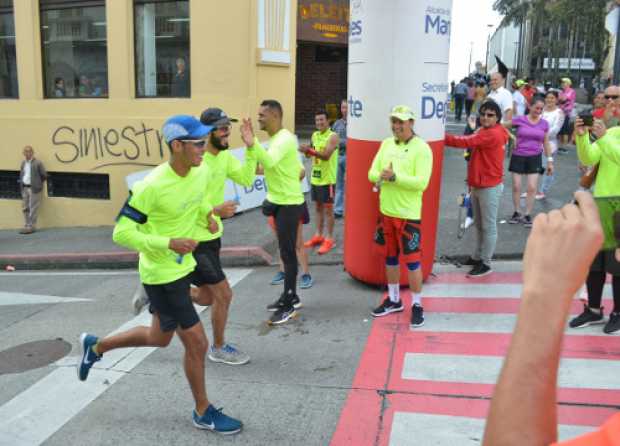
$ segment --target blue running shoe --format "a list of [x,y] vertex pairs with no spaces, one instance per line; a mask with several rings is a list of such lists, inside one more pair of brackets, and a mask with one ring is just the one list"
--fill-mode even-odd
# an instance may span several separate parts
[[313,285],[313,280],[311,275],[309,274],[302,274],[299,287],[302,289],[307,289],[312,287]]
[[87,379],[90,370],[93,365],[102,358],[102,355],[97,355],[91,348],[98,342],[98,338],[96,336],[86,333],[82,333],[80,337],[80,343],[81,357],[80,361],[77,365],[77,372],[79,380],[84,381]]
[[285,275],[284,272],[280,271],[278,271],[271,281],[270,284],[273,285],[278,285],[283,284],[285,279]]
[[192,413],[193,422],[194,426],[200,429],[208,430],[225,435],[230,435],[235,434],[241,431],[242,427],[242,422],[223,414],[222,408],[216,409],[213,405],[209,405],[205,412],[202,416],[199,416],[195,410]]

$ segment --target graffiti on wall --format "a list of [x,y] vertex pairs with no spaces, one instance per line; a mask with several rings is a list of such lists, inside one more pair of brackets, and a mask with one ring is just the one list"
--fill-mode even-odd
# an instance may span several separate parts
[[97,127],[77,128],[67,125],[60,126],[53,131],[51,137],[52,146],[56,160],[64,164],[70,164],[87,161],[95,161],[95,166],[89,170],[97,170],[105,167],[126,165],[147,166],[156,166],[162,162],[168,149],[159,130],[148,127],[143,121],[139,126],[127,125],[121,128],[107,128]]

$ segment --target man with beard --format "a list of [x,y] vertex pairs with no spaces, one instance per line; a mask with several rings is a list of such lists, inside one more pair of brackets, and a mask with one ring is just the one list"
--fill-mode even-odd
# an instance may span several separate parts
[[220,260],[221,239],[223,232],[222,218],[228,218],[233,216],[239,203],[235,201],[224,201],[225,184],[227,179],[244,186],[250,186],[254,180],[257,162],[255,153],[250,147],[246,151],[245,160],[243,164],[232,154],[228,151],[231,122],[237,122],[237,119],[229,118],[223,110],[213,107],[205,110],[200,117],[201,124],[215,128],[208,139],[203,161],[212,177],[209,186],[205,192],[209,201],[214,207],[214,217],[218,225],[218,230],[215,234],[209,231],[205,222],[199,221],[194,237],[199,243],[193,253],[197,264],[192,277],[192,283],[199,288],[192,290],[192,300],[199,305],[211,305],[211,318],[213,334],[213,341],[207,355],[211,361],[235,365],[245,364],[250,360],[249,356],[234,345],[225,342],[224,333],[233,292],[223,271]]

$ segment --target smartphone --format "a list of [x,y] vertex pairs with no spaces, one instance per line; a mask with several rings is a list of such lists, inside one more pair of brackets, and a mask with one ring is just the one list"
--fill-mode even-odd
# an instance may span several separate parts
[[608,197],[595,197],[595,201],[597,205],[599,212],[604,234],[604,240],[603,249],[608,250],[614,250],[620,248],[620,196],[612,196]]
[[584,112],[578,116],[583,120],[584,124],[584,125],[589,127],[593,125],[593,115],[590,113],[592,112]]

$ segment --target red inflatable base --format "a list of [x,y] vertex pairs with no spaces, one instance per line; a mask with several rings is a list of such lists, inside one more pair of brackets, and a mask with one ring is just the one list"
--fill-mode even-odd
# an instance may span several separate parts
[[[344,266],[348,273],[356,279],[368,284],[381,285],[386,283],[385,270],[385,259],[379,252],[373,240],[373,236],[379,212],[379,194],[372,190],[373,186],[368,180],[368,171],[381,142],[359,140],[348,138],[347,146],[346,193],[345,223]],[[443,157],[444,141],[428,142],[433,152],[433,173],[428,187],[423,195],[422,224],[422,268],[425,280],[432,271],[435,252],[440,192],[440,181]],[[401,285],[408,285],[406,265],[401,261]]]

